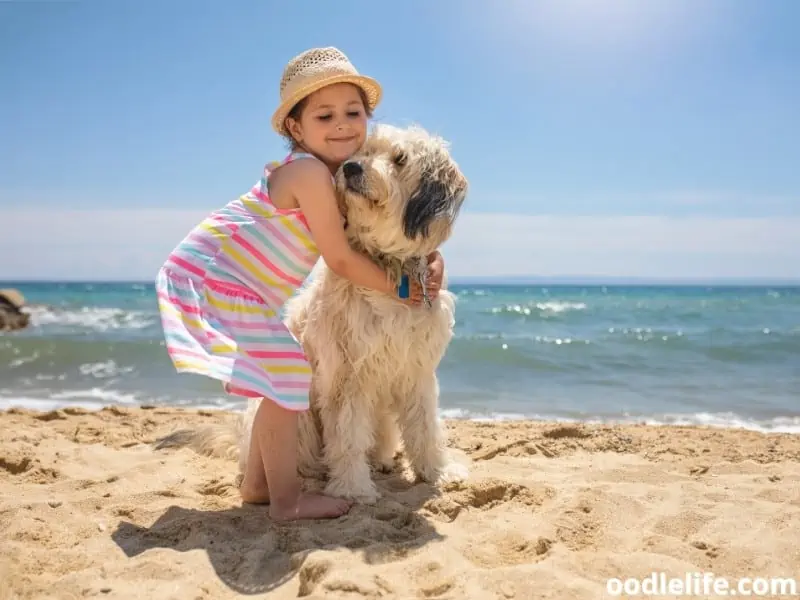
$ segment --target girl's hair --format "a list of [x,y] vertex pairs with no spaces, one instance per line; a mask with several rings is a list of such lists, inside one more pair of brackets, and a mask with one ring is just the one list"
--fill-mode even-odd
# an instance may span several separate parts
[[[303,110],[304,110],[307,104],[308,96],[306,96],[293,106],[287,115],[287,119],[291,118],[297,121],[301,118]],[[366,94],[362,88],[358,86],[358,91],[362,101],[367,117],[371,118],[374,114],[370,109],[368,99]],[[289,151],[296,151],[299,149],[296,141],[287,130],[287,132],[284,136],[289,146]]]

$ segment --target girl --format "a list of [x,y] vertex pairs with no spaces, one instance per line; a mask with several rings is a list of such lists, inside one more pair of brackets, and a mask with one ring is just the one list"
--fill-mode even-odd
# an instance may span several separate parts
[[[421,303],[422,290],[412,282],[409,298],[401,298],[382,269],[349,247],[334,193],[333,176],[340,165],[360,148],[367,136],[367,122],[383,94],[377,81],[359,74],[343,53],[333,47],[306,50],[286,64],[280,86],[281,101],[272,118],[273,128],[290,141],[293,150],[284,161],[268,165],[261,180],[246,194],[210,214],[173,250],[157,276],[157,292],[168,352],[177,371],[202,374],[222,381],[229,393],[250,397],[264,397],[255,419],[247,465],[239,491],[244,502],[270,504],[270,517],[281,520],[340,516],[350,509],[350,501],[302,492],[297,469],[297,411],[308,410],[311,369],[300,346],[278,316],[283,304],[301,285],[321,255],[330,269],[356,284],[391,295],[412,306]],[[434,297],[442,281],[443,261],[438,252],[430,257],[429,287]]]

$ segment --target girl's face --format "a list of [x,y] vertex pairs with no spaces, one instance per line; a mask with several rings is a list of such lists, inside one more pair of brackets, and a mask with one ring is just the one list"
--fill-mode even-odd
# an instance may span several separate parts
[[326,162],[329,166],[336,168],[355,153],[363,144],[366,137],[368,119],[362,97],[357,87],[349,83],[337,83],[325,87],[308,96],[303,104],[299,119],[287,118],[287,128],[297,143]]

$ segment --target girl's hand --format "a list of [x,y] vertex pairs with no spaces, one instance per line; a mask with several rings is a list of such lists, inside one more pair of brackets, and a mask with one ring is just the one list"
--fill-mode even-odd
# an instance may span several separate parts
[[422,304],[424,300],[424,293],[422,285],[417,281],[415,280],[410,283],[410,296],[407,302],[412,305],[417,306]]
[[426,276],[426,283],[427,293],[430,301],[434,301],[438,296],[443,282],[444,272],[444,261],[442,255],[437,251],[428,256],[428,270]]
[[408,306],[418,306],[423,303],[424,297],[422,287],[418,281],[410,279],[408,285],[408,297],[406,298],[401,297],[399,287],[397,294],[397,300],[402,303]]
[[436,251],[428,256],[428,267],[425,279],[425,290],[418,281],[414,280],[409,282],[409,298],[397,298],[403,303],[410,306],[420,306],[424,301],[426,293],[430,302],[435,301],[439,294],[443,282],[444,274],[444,261],[440,252]]

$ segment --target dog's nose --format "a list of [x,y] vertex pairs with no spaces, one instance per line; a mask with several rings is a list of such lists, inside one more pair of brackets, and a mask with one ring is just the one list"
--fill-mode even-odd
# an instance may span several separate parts
[[361,165],[356,162],[346,162],[343,166],[343,172],[346,178],[350,178],[357,177],[363,174],[363,170]]

